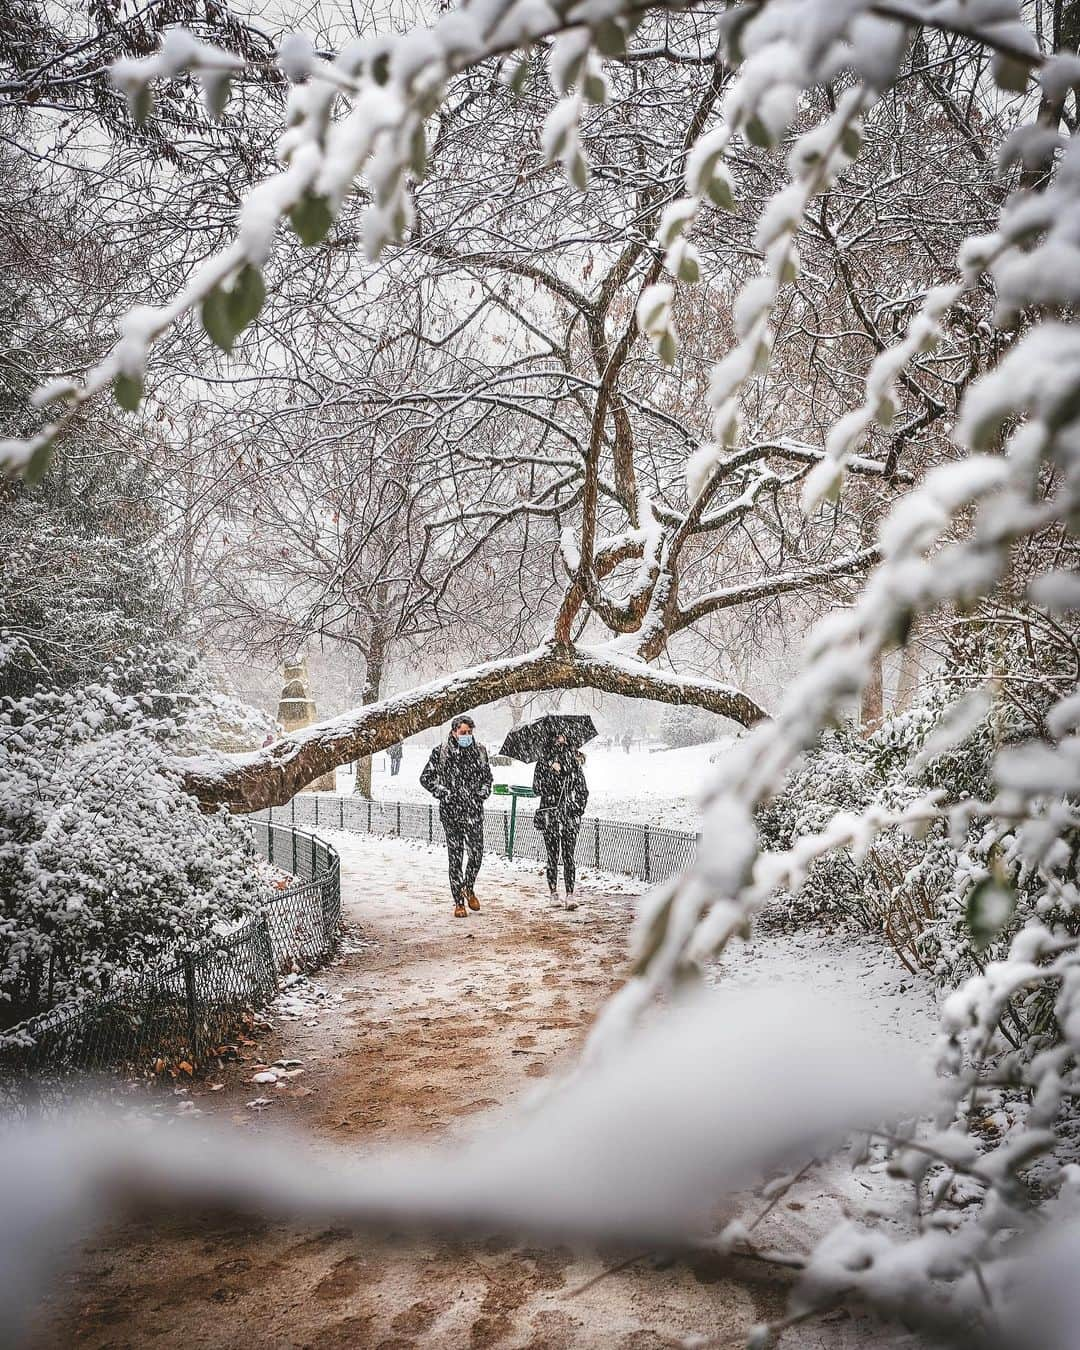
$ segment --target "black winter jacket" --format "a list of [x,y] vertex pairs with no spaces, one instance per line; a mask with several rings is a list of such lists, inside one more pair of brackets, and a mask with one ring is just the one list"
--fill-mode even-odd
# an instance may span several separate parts
[[582,817],[590,794],[577,753],[568,747],[537,762],[534,774],[533,788],[539,797],[541,810],[552,811],[562,817]]
[[458,820],[475,819],[482,814],[484,801],[492,793],[493,781],[486,748],[477,742],[462,749],[451,736],[447,742],[434,748],[420,777],[420,784],[439,800],[440,816],[444,819]]

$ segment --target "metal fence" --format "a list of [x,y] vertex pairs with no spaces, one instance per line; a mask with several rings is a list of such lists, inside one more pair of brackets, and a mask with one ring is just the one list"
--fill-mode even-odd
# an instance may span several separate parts
[[[574,853],[577,865],[637,878],[648,884],[659,882],[687,868],[696,856],[697,835],[637,822],[616,822],[585,817]],[[446,841],[435,803],[374,801],[355,795],[303,793],[294,797],[287,805],[264,813],[262,819],[363,834],[405,838],[433,844]],[[511,850],[509,810],[490,809],[485,812],[485,847],[510,856],[544,861],[546,855],[544,843],[531,812],[519,810]]]
[[143,1072],[160,1059],[171,1065],[204,1063],[236,1027],[242,1013],[265,1006],[278,992],[280,972],[314,968],[327,960],[337,945],[341,914],[339,861],[336,851],[321,839],[287,824],[253,821],[256,845],[268,860],[297,877],[296,883],[270,895],[259,912],[232,932],[199,949],[178,952],[135,975],[115,981],[106,993],[50,1010],[4,1033],[8,1043],[0,1051],[0,1099],[26,1100],[27,1088],[51,1075],[124,1066]]
[[[372,801],[359,796],[303,793],[286,805],[250,818],[257,845],[267,860],[297,879],[287,889],[272,894],[257,915],[210,948],[180,952],[138,974],[116,981],[106,994],[49,1010],[4,1033],[7,1043],[0,1051],[0,1098],[26,1100],[26,1086],[72,1070],[95,1071],[124,1065],[141,1072],[162,1058],[168,1064],[204,1062],[236,1026],[241,1013],[263,1007],[277,993],[280,972],[318,967],[336,947],[341,915],[339,860],[334,848],[302,826],[444,844],[445,838],[435,803]],[[585,818],[577,841],[576,864],[655,883],[685,869],[695,858],[697,835],[645,824]],[[485,846],[509,856],[544,861],[546,849],[531,812],[519,811],[512,841],[509,810],[485,811]]]
[[292,825],[257,818],[251,821],[258,845],[269,862],[294,876],[298,881],[267,903],[260,918],[266,921],[275,967],[279,971],[291,968],[310,969],[324,963],[336,946],[341,920],[340,867],[337,852],[324,841]]

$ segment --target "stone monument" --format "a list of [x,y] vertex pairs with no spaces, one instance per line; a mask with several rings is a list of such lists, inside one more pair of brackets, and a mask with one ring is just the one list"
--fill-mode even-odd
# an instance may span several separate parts
[[[284,661],[284,681],[278,707],[278,719],[287,734],[311,725],[316,719],[316,705],[309,692],[309,679],[305,656],[297,654]],[[331,773],[318,778],[301,790],[315,792],[336,792],[336,777]]]

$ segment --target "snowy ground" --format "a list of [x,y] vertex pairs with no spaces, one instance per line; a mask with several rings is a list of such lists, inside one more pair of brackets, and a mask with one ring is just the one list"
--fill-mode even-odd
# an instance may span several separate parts
[[[483,911],[462,921],[451,916],[443,852],[406,841],[327,834],[342,855],[346,937],[340,956],[327,971],[293,982],[241,1050],[244,1058],[184,1090],[182,1111],[222,1118],[244,1132],[285,1126],[326,1144],[360,1150],[412,1136],[437,1141],[504,1127],[516,1104],[572,1061],[599,1007],[624,977],[633,900],[604,890],[598,878],[582,881],[577,912],[554,909],[537,872],[490,857],[477,884]],[[772,1268],[710,1256],[674,1258],[663,1253],[608,1253],[507,1241],[379,1243],[336,1228],[319,1231],[188,1218],[114,1230],[87,1246],[79,1271],[42,1314],[41,1346],[116,1347],[346,1347],[531,1350],[582,1347],[627,1350],[741,1346],[751,1325],[781,1314],[788,1276]],[[931,1000],[875,944],[806,931],[736,948],[714,972],[715,979],[769,987],[813,974],[817,987],[885,1030],[898,1025],[927,1051],[933,1042]],[[811,1173],[775,1207],[756,1232],[776,1249],[798,1254],[841,1216],[898,1202],[882,1169],[835,1167]],[[797,1328],[782,1344],[794,1350],[881,1350],[920,1342],[847,1314]],[[753,1219],[764,1203],[748,1196],[733,1211]]]
[[[726,739],[679,749],[651,751],[637,746],[631,750],[585,747],[585,771],[590,791],[588,814],[602,819],[633,820],[689,831],[697,830],[699,817],[697,803],[702,790],[731,741]],[[429,801],[429,796],[419,785],[419,776],[431,750],[406,742],[400,773],[393,777],[386,753],[374,756],[372,787],[375,796],[384,800]],[[495,766],[496,783],[532,785],[532,765]],[[354,779],[348,770],[338,770],[338,791],[352,792]],[[530,799],[522,799],[519,809],[531,809]]]

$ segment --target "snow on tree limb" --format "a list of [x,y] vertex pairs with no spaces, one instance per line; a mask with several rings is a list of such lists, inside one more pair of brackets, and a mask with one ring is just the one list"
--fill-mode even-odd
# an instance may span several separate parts
[[206,806],[225,805],[245,813],[285,803],[303,786],[338,766],[372,754],[419,731],[447,722],[460,712],[481,707],[513,694],[545,689],[591,688],[625,696],[675,703],[692,703],[748,726],[766,715],[754,701],[733,687],[705,680],[680,678],[604,648],[574,650],[552,643],[523,655],[485,663],[288,735],[262,750],[233,755],[189,757],[175,761],[188,791]]
[[[365,221],[366,245],[371,258],[403,236],[413,221],[407,175],[424,172],[415,152],[424,118],[437,109],[450,76],[479,63],[569,32],[607,56],[620,55],[645,12],[667,6],[628,1],[552,7],[540,0],[486,0],[394,39],[353,43],[330,61],[286,38],[277,64],[294,83],[277,152],[285,168],[250,192],[241,207],[237,239],[198,268],[174,300],[160,309],[140,308],[123,321],[120,342],[78,385],[51,385],[40,399],[60,405],[55,419],[29,439],[0,441],[0,465],[10,472],[41,476],[56,439],[82,404],[112,386],[122,408],[138,407],[151,347],[180,317],[199,305],[213,304],[244,269],[264,266],[280,221],[287,217],[304,244],[324,238],[358,173],[366,169],[374,194]],[[1024,59],[1033,69],[1039,59],[1013,5],[967,6],[962,14],[942,0],[906,4],[835,6],[777,0],[738,11],[738,43],[749,59],[728,99],[729,118],[707,158],[692,158],[687,171],[694,190],[707,190],[733,131],[742,130],[751,140],[774,145],[794,113],[794,91],[850,66],[873,88],[892,79],[909,24],[962,28],[998,51],[1011,68]],[[156,78],[188,71],[214,83],[237,70],[236,58],[180,29],[173,29],[156,55],[118,64],[116,81],[141,110]],[[827,179],[835,156],[856,153],[856,123],[865,99],[856,87],[842,96],[836,141],[811,152],[804,136],[797,166],[811,193]],[[758,238],[781,282],[795,264],[791,240],[799,218],[801,189],[793,188],[762,221]],[[752,365],[724,380],[719,406],[767,356],[769,336],[763,316],[757,316],[747,332]],[[567,149],[573,129],[551,132],[551,155],[571,155],[572,174],[584,184],[581,154]],[[669,211],[666,233],[674,246],[694,215],[690,207],[676,220]],[[579,71],[577,55],[562,59],[564,83]],[[347,116],[335,122],[332,113],[339,96],[351,101]],[[667,328],[657,336],[667,358],[675,333]],[[234,336],[247,322],[241,309],[225,330]]]

